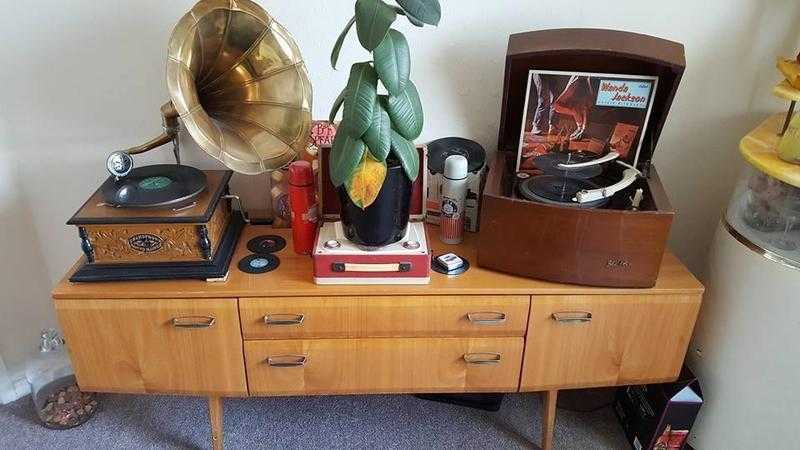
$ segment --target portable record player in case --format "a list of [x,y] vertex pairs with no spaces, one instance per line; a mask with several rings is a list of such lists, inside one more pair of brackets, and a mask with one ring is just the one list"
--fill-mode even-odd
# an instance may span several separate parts
[[[558,29],[517,34],[510,37],[506,62],[504,94],[497,159],[487,180],[483,198],[477,262],[482,267],[550,281],[609,287],[652,287],[656,281],[674,213],[651,160],[685,67],[684,49],[681,44],[641,34],[598,29]],[[640,131],[623,123],[610,124],[605,130],[577,130],[573,136],[586,132],[584,139],[574,140],[559,135],[552,139],[545,151],[537,154],[540,136],[523,128],[523,118],[528,110],[526,95],[532,71],[577,72],[600,76],[614,74],[656,78],[645,126]],[[641,133],[637,159],[624,158],[614,150],[613,140],[624,133]],[[530,139],[532,150],[528,156],[536,170],[519,172],[522,139]],[[592,98],[592,108],[604,113],[598,96]],[[611,136],[605,143],[593,136]]]
[[424,223],[427,162],[425,147],[418,147],[420,163],[419,175],[413,183],[410,206],[410,220],[404,238],[393,244],[377,248],[369,248],[361,247],[347,239],[340,221],[340,205],[336,191],[331,181],[327,167],[330,154],[330,146],[320,148],[319,190],[321,214],[323,221],[318,233],[313,254],[314,278],[316,284],[426,284],[430,282],[431,251]]
[[[84,263],[70,278],[72,282],[188,278],[211,279],[225,276],[238,238],[244,223],[242,216],[233,211],[228,200],[237,198],[228,194],[228,183],[232,175],[231,171],[217,170],[203,172],[186,166],[174,165],[175,171],[161,165],[142,167],[124,179],[118,180],[111,177],[100,187],[67,223],[78,227],[79,242],[84,254]],[[183,177],[181,169],[195,171],[190,181]],[[125,206],[113,202],[122,198],[126,200]],[[177,191],[166,193],[173,185]],[[146,176],[151,170],[159,175]],[[179,201],[166,201],[170,197]]]

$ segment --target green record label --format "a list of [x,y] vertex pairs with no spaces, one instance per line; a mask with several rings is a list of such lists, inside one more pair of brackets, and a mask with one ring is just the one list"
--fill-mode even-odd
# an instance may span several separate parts
[[139,183],[139,188],[146,190],[158,190],[163,189],[170,185],[173,181],[169,178],[164,176],[154,176],[143,179]]

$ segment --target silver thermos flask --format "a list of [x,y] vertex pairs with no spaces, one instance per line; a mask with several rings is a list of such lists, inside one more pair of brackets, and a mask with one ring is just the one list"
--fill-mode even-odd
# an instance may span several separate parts
[[451,155],[445,161],[441,196],[440,215],[440,240],[446,244],[458,244],[462,242],[464,230],[464,207],[467,190],[468,162],[463,155]]

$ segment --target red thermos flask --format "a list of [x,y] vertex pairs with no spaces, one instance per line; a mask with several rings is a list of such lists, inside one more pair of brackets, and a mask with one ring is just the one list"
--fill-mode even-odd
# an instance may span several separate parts
[[289,198],[291,211],[291,222],[294,250],[297,254],[312,254],[316,235],[318,219],[318,208],[314,186],[314,177],[311,163],[302,160],[291,163],[288,170],[289,174],[288,179]]

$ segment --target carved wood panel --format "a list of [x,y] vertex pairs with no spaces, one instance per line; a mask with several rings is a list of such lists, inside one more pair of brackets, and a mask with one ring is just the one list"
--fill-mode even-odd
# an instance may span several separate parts
[[113,225],[85,225],[86,230],[95,255],[95,264],[122,263],[144,263],[190,261],[204,261],[203,253],[198,240],[198,226],[207,226],[211,247],[215,253],[230,218],[230,209],[226,202],[221,202],[207,224],[135,224]]

